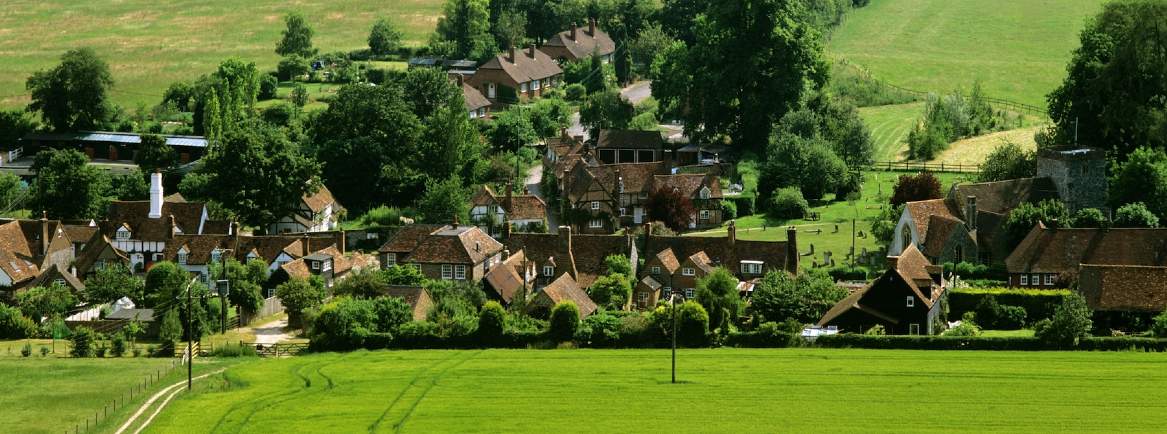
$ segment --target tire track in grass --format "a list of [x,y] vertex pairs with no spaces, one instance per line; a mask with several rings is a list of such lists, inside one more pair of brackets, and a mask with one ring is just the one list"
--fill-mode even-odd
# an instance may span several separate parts
[[297,395],[311,388],[312,380],[309,374],[305,374],[305,370],[310,370],[315,366],[317,371],[326,366],[339,362],[339,359],[321,364],[309,363],[293,365],[290,370],[304,386],[290,391],[278,391],[261,396],[247,405],[233,408],[222,416],[216,423],[211,432],[229,431],[231,429],[226,425],[230,423],[228,420],[232,415],[236,415],[240,412],[247,411],[247,413],[232,431],[237,433],[241,431],[261,408],[268,408],[295,399]]
[[404,425],[417,407],[424,399],[446,372],[463,364],[484,351],[480,350],[472,353],[467,357],[445,368],[432,378],[431,382],[423,391],[420,397],[414,401],[401,420],[394,425],[394,432],[399,433],[403,430]]
[[[279,404],[290,401],[299,397],[298,395],[311,389],[311,377],[300,373],[303,369],[314,365],[308,364],[297,370],[296,374],[304,380],[305,387],[285,393],[280,399],[273,400],[266,402],[259,402],[259,404],[265,404],[261,407],[260,405],[253,406],[251,410],[241,423],[236,432],[241,432],[242,428],[247,426],[253,416],[257,413],[260,408],[271,408]],[[315,373],[319,374],[322,369],[340,362],[353,353],[316,365]],[[328,385],[325,390],[331,390],[333,387],[333,381],[329,377],[322,375],[327,381]]]
[[[270,399],[278,398],[289,395],[298,391],[297,389],[292,391],[278,391],[265,394],[258,397],[241,406],[234,406],[222,415],[217,421],[210,431],[211,433],[219,432],[220,428],[227,429],[223,426],[231,416],[243,411],[247,408],[251,408],[251,413],[255,413],[257,405]],[[288,370],[302,382],[306,379],[299,371],[304,368],[307,364],[293,364]]]
[[379,427],[389,413],[401,399],[411,388],[415,387],[417,383],[426,372],[434,368],[455,358],[458,353],[454,353],[449,356],[433,364],[424,367],[416,372],[409,382],[397,395],[380,415],[377,420],[372,423],[368,428],[368,433],[374,433]]

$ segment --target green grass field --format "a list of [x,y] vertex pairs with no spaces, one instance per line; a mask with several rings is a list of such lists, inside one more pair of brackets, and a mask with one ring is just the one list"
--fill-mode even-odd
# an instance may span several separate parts
[[[856,219],[856,231],[864,234],[856,238],[856,250],[861,253],[865,247],[869,252],[878,248],[876,240],[870,234],[873,219],[879,215],[882,206],[887,204],[899,176],[910,172],[869,171],[865,173],[861,199],[854,202],[826,200],[812,203],[810,211],[819,213],[822,217],[817,221],[803,219],[791,220],[775,220],[760,214],[735,219],[739,239],[748,240],[781,241],[787,238],[785,226],[794,225],[799,229],[798,240],[799,248],[804,253],[809,252],[810,245],[814,245],[814,258],[804,258],[803,267],[810,267],[814,260],[823,261],[822,252],[831,251],[837,264],[845,263],[844,257],[851,247],[851,219]],[[946,193],[953,183],[972,180],[972,174],[935,173],[942,183],[942,193]],[[727,230],[723,227],[691,234],[695,236],[725,236]],[[756,181],[746,179],[747,188]],[[833,199],[834,193],[826,195],[826,199]]]
[[1071,432],[1160,431],[1167,408],[1167,360],[1159,353],[1036,353],[794,349],[707,349],[679,351],[678,384],[670,384],[668,350],[564,350],[384,351],[318,355],[243,363],[229,369],[225,376],[232,386],[182,396],[158,417],[148,431],[158,433],[425,432],[885,432],[956,431]]
[[874,161],[902,161],[907,150],[906,138],[912,129],[923,115],[924,103],[918,102],[907,104],[865,107],[859,109],[860,116],[869,128],[874,145]]
[[273,50],[284,27],[282,17],[291,10],[301,11],[315,30],[314,45],[323,52],[346,51],[366,47],[369,30],[376,18],[385,17],[404,31],[406,44],[423,45],[437,22],[442,2],[438,0],[399,0],[375,2],[348,0],[303,0],[294,2],[255,0],[242,4],[232,0],[173,1],[159,2],[147,0],[96,0],[81,2],[65,0],[8,0],[0,13],[0,57],[4,62],[4,72],[0,74],[0,108],[20,107],[28,103],[25,81],[32,73],[55,65],[66,50],[90,45],[109,63],[116,83],[112,91],[114,101],[132,110],[139,104],[153,105],[158,103],[164,90],[171,82],[193,78],[212,71],[221,60],[234,55],[257,63],[262,70],[273,70],[279,58]]
[[1065,76],[1065,67],[1071,53],[1078,45],[1078,33],[1087,19],[1099,11],[1103,0],[986,0],[964,1],[922,0],[872,1],[869,6],[850,12],[842,26],[834,32],[827,51],[866,68],[876,77],[894,84],[922,91],[945,93],[961,87],[967,90],[975,80],[982,79],[987,95],[1044,107],[1046,94],[1055,88]]

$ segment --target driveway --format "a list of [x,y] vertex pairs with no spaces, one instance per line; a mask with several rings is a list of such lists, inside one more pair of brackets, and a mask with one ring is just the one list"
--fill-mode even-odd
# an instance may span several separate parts
[[256,326],[252,329],[255,335],[255,343],[266,345],[275,344],[292,338],[292,336],[284,331],[288,327],[287,318]]
[[[544,169],[542,164],[538,164],[531,169],[527,179],[525,181],[525,185],[528,191],[533,195],[540,198],[547,204],[548,198],[541,192],[541,183]],[[548,228],[548,232],[553,234],[557,233],[558,225],[550,203],[545,216]]]
[[622,89],[620,94],[628,101],[634,105],[638,104],[644,100],[651,96],[651,81],[640,81]]

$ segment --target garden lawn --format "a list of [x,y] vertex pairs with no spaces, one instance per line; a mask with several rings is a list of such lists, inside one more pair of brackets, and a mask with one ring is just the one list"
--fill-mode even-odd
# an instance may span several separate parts
[[1167,408],[1167,360],[1162,354],[1061,352],[969,352],[830,349],[705,349],[678,351],[678,384],[669,384],[669,350],[577,350],[367,351],[251,361],[229,368],[225,377],[233,386],[181,396],[162,412],[147,432],[166,433],[420,432],[876,432],[953,431],[978,432],[1159,431]]
[[[852,241],[851,232],[851,220],[856,219],[856,250],[861,253],[865,250],[871,251],[878,248],[878,244],[871,234],[872,221],[880,214],[882,207],[886,206],[899,176],[915,172],[868,171],[864,173],[864,180],[861,198],[853,203],[846,201],[833,201],[834,193],[825,196],[826,200],[811,203],[810,211],[819,213],[821,219],[814,221],[805,219],[785,220],[772,219],[761,213],[736,219],[737,238],[745,240],[782,241],[787,239],[785,227],[792,225],[798,229],[798,246],[802,253],[810,253],[813,244],[814,256],[801,259],[804,268],[823,263],[823,252],[830,251],[835,262],[840,265],[847,262],[846,255],[850,250]],[[973,180],[974,174],[934,173],[942,183],[942,194],[946,194],[953,183]],[[694,236],[726,236],[727,231],[724,225],[719,228],[688,234]],[[745,183],[756,183],[756,180],[746,179]]]
[[829,53],[864,67],[876,77],[893,84],[926,92],[947,93],[961,86],[967,91],[977,79],[982,81],[987,95],[1044,107],[1046,95],[1065,78],[1065,68],[1072,52],[1078,45],[1078,33],[1088,19],[1100,11],[1104,0],[985,0],[963,1],[923,0],[871,1],[868,6],[849,12],[844,22],[833,34],[828,46]]
[[[47,357],[40,357],[38,348],[34,343],[34,355],[27,359],[6,357],[0,358],[0,412],[0,431],[8,433],[50,433],[73,432],[76,425],[85,426],[85,418],[94,418],[94,412],[101,412],[104,406],[119,397],[128,398],[128,391],[134,384],[139,384],[148,376],[160,371],[164,372],[171,366],[172,360],[152,358],[90,359],[60,358],[51,354]],[[171,384],[183,376],[176,371],[165,379]],[[4,346],[17,343],[22,347],[23,341],[5,342]],[[58,343],[58,352],[63,346]]]
[[84,46],[93,47],[109,64],[116,84],[111,93],[115,102],[132,111],[140,104],[151,106],[160,102],[164,89],[173,81],[188,80],[213,71],[222,60],[232,56],[256,62],[261,70],[274,70],[278,59],[274,49],[284,29],[283,16],[294,9],[302,12],[316,32],[312,43],[323,53],[367,48],[367,38],[373,22],[384,16],[403,31],[406,45],[419,46],[425,44],[441,13],[442,0],[338,1],[308,0],[289,2],[274,0],[253,0],[241,3],[233,0],[178,0],[161,2],[149,0],[7,0],[0,14],[0,56],[4,63],[4,72],[0,74],[0,108],[22,107],[29,102],[24,82],[33,72],[53,67],[65,51]]

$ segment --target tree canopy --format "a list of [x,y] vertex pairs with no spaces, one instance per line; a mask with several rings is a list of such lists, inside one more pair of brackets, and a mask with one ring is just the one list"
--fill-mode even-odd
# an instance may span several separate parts
[[696,299],[705,309],[709,316],[711,330],[719,330],[724,334],[728,334],[730,324],[741,314],[743,303],[737,289],[738,279],[724,267],[717,267],[713,272],[697,280],[697,290]]
[[28,78],[25,86],[31,93],[31,102],[27,109],[39,112],[47,125],[56,131],[81,130],[102,130],[113,112],[109,98],[108,91],[114,84],[109,67],[96,53],[92,48],[85,47],[68,51],[61,58],[61,63],[48,71],[38,71]]
[[49,219],[78,219],[99,218],[104,214],[107,201],[106,194],[109,187],[109,179],[99,168],[89,165],[86,155],[76,150],[61,150],[47,149],[37,153],[32,168],[36,176],[31,186],[31,209],[47,212]]
[[495,55],[498,50],[495,38],[491,34],[489,6],[489,0],[446,0],[443,9],[443,16],[439,18],[434,36],[431,40],[431,48],[435,51],[454,58],[480,60],[484,60]]
[[389,20],[381,17],[374,25],[371,30],[368,40],[368,44],[373,54],[380,55],[385,55],[390,54],[400,48],[403,35],[401,31],[396,29]]
[[302,14],[298,12],[292,12],[285,16],[284,20],[286,27],[282,34],[282,38],[278,43],[275,50],[276,53],[282,56],[286,56],[294,54],[306,57],[314,56],[316,52],[312,44],[312,38],[315,33]]

